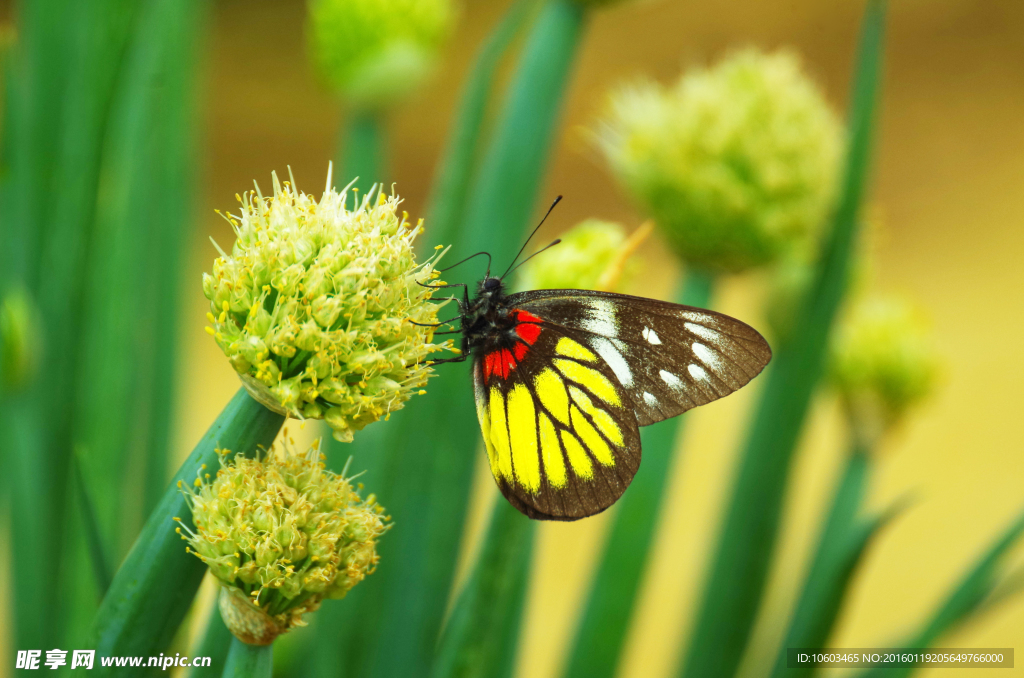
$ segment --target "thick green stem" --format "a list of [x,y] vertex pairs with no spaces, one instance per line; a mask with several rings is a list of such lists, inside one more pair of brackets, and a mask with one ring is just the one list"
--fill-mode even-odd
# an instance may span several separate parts
[[[570,678],[597,678],[615,675],[648,559],[661,508],[674,450],[685,423],[685,417],[676,417],[642,429],[642,465],[627,491],[614,507],[614,519],[596,575],[591,585],[565,675]],[[708,307],[712,294],[714,279],[701,271],[692,271],[676,298],[680,304],[702,308]]]
[[847,463],[836,489],[829,513],[824,523],[817,548],[772,675],[776,678],[808,676],[813,673],[813,667],[787,668],[787,648],[811,648],[824,647],[840,610],[849,583],[870,539],[881,525],[881,520],[858,520],[870,472],[870,449],[855,441],[848,456]]
[[[188,610],[207,567],[194,555],[187,553],[181,537],[175,533],[174,517],[179,517],[185,526],[192,527],[190,509],[178,485],[191,484],[204,467],[212,472],[219,466],[219,450],[223,449],[252,456],[260,448],[270,448],[285,420],[256,402],[241,388],[182,465],[115,576],[94,622],[92,639],[89,646],[103,656],[137,656],[158,654],[166,648]],[[103,673],[114,675],[117,669],[96,667]]]
[[235,638],[225,624],[221,616],[219,606],[215,603],[210,610],[208,622],[201,642],[191,653],[193,657],[211,657],[210,666],[193,668],[189,674],[189,678],[214,678],[222,674],[229,650]]
[[385,182],[384,174],[385,132],[383,128],[382,112],[376,111],[357,109],[349,112],[340,135],[341,145],[338,151],[333,176],[335,187],[339,190],[345,187],[352,180],[358,178],[354,186],[362,197],[375,183]]
[[259,646],[249,645],[233,638],[221,678],[271,678],[273,673],[273,645]]
[[[418,398],[372,435],[368,428],[350,449],[356,457],[353,469],[371,468],[364,478],[395,518],[395,528],[380,544],[381,566],[375,575],[355,589],[349,601],[337,611],[336,637],[345,638],[334,653],[321,653],[316,667],[319,675],[336,675],[342,663],[348,675],[380,678],[425,676],[430,669],[455,569],[480,435],[472,399],[472,390],[465,366],[447,365],[429,382],[427,395]],[[515,252],[534,213],[538,187],[543,176],[553,131],[583,25],[584,13],[572,0],[553,0],[545,6],[532,29],[497,121],[496,130],[471,190],[467,192],[472,202],[459,226],[449,232],[461,251]],[[357,450],[369,450],[382,457],[368,464]]]
[[503,499],[499,498],[493,510],[485,541],[471,575],[459,596],[441,641],[431,678],[499,678],[511,676],[525,601],[536,523],[521,514]]
[[710,562],[709,577],[690,640],[683,674],[688,678],[733,676],[740,662],[755,621],[775,544],[791,461],[812,396],[824,364],[830,329],[845,291],[868,169],[881,63],[885,9],[881,0],[871,0],[867,8],[851,102],[850,135],[845,173],[833,225],[818,264],[816,279],[802,308],[799,324],[791,340],[779,346],[766,380],[763,396],[747,439],[714,556]]

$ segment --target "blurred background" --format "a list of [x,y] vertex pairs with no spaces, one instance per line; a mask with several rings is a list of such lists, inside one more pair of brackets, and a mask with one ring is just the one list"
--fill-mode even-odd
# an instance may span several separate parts
[[[1019,511],[1024,487],[1024,430],[1020,425],[1024,310],[1024,5],[1018,0],[902,0],[891,3],[883,100],[868,211],[879,225],[870,236],[876,288],[914,298],[929,314],[944,368],[937,393],[882,447],[868,504],[879,508],[909,494],[914,502],[871,546],[830,645],[838,648],[883,645],[907,632],[938,603],[951,583]],[[220,0],[212,4],[201,45],[196,184],[193,237],[185,250],[171,468],[175,469],[238,387],[238,378],[204,329],[207,306],[199,280],[215,255],[210,236],[225,246],[232,240],[228,226],[213,210],[235,211],[235,194],[292,170],[299,188],[318,195],[335,152],[342,106],[318,81],[306,55],[304,2],[297,0]],[[794,47],[837,111],[844,112],[862,3],[801,0],[772,3],[739,0],[730,3],[626,2],[593,14],[567,98],[541,203],[560,193],[566,197],[542,230],[542,242],[587,216],[620,221],[632,231],[644,218],[617,187],[583,131],[601,111],[608,89],[642,74],[669,83],[686,67],[709,64],[736,47]],[[619,674],[633,678],[670,675],[680,653],[733,467],[742,421],[758,395],[756,386],[696,411],[686,432],[686,452],[672,468],[670,494]],[[505,2],[467,1],[438,71],[416,95],[388,116],[387,173],[412,216],[423,216],[431,180],[468,66],[481,41],[504,10]],[[609,518],[605,514],[579,523],[541,525],[516,675],[545,678],[558,675]],[[844,448],[842,419],[831,396],[819,394],[796,460],[780,544],[753,644],[770,647],[778,642]],[[948,647],[1014,647],[1024,652],[1024,604],[1015,598],[942,642]],[[724,282],[716,308],[761,328],[765,277],[750,273]],[[643,287],[624,290],[667,298],[681,271],[656,236],[642,246]],[[467,563],[497,492],[481,457],[462,560]],[[770,667],[750,659],[741,668],[744,676],[768,675]],[[11,21],[11,3],[0,1],[0,21]],[[5,538],[2,564],[7,568],[13,551]],[[961,669],[955,675],[988,675],[983,669]],[[451,257],[467,255],[456,241]],[[514,253],[494,252],[498,263]],[[918,674],[949,675],[948,668]]]

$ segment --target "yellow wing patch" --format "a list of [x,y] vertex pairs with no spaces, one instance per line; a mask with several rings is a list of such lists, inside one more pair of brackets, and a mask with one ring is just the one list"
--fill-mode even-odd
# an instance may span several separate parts
[[558,376],[554,370],[546,368],[534,379],[534,388],[542,405],[560,422],[564,425],[569,425],[569,400],[563,380]]
[[553,361],[555,366],[566,378],[578,383],[606,402],[617,407],[622,406],[618,393],[610,381],[599,371],[570,360],[557,359]]
[[607,411],[594,405],[590,398],[576,387],[570,387],[569,391],[575,404],[593,420],[599,430],[615,445],[621,447],[624,443],[624,436],[617,423]]
[[514,472],[519,484],[532,493],[536,493],[540,487],[541,481],[536,416],[533,397],[523,384],[517,384],[508,395],[507,401],[508,423]]
[[496,477],[500,476],[510,481],[513,479],[511,449],[506,420],[505,398],[499,389],[495,387],[490,389],[490,411],[491,427],[490,432],[491,442],[495,449],[497,461],[497,470]]
[[562,337],[558,342],[555,349],[556,353],[568,357],[587,362],[594,362],[598,359],[595,354],[581,344],[567,337]]
[[560,432],[560,438],[569,459],[571,465],[576,475],[585,480],[589,480],[593,478],[593,465],[590,458],[585,450],[577,439],[572,433],[564,430]]
[[567,472],[562,451],[555,428],[548,416],[544,414],[539,414],[539,422],[540,442],[545,473],[550,484],[557,489],[565,487],[567,483]]

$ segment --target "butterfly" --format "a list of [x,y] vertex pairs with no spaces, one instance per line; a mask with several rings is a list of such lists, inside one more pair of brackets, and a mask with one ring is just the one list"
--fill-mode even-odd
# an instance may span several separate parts
[[506,500],[531,519],[571,521],[594,515],[610,507],[626,491],[642,460],[639,427],[654,424],[737,391],[760,373],[772,357],[769,345],[757,331],[741,321],[713,311],[629,295],[574,289],[537,290],[506,294],[504,276],[492,277],[489,272],[477,283],[476,296],[470,301],[466,284],[435,286],[463,288],[463,298],[451,297],[458,303],[462,351],[458,356],[433,362],[459,362],[471,357],[476,409],[492,474]]

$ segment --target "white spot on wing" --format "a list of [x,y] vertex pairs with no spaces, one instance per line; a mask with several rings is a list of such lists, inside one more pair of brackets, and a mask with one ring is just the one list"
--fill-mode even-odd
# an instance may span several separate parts
[[643,394],[644,402],[650,407],[654,408],[659,406],[659,403],[657,399],[654,395],[650,393],[645,391]]
[[644,327],[642,331],[642,337],[652,345],[659,345],[662,343],[659,336],[657,334],[652,328]]
[[683,382],[675,375],[664,370],[660,370],[659,375],[664,382],[670,387],[676,389],[683,389]]
[[692,344],[692,350],[699,360],[716,372],[721,371],[723,365],[720,357],[710,349],[702,344],[696,342]]
[[713,344],[719,344],[721,341],[721,337],[719,333],[709,328],[694,323],[686,322],[683,326],[691,333]]
[[616,337],[618,333],[614,306],[605,300],[599,299],[592,299],[587,302],[586,316],[580,325],[587,331],[604,337]]
[[712,316],[697,312],[688,311],[681,314],[684,319],[697,323],[705,324],[714,324],[715,320]]
[[612,370],[619,382],[625,387],[630,387],[633,382],[633,377],[628,364],[621,352],[614,345],[611,340],[599,336],[592,341],[592,346]]
[[690,364],[688,367],[688,371],[692,377],[698,380],[707,381],[709,380],[709,376],[705,370],[698,365],[694,364]]

